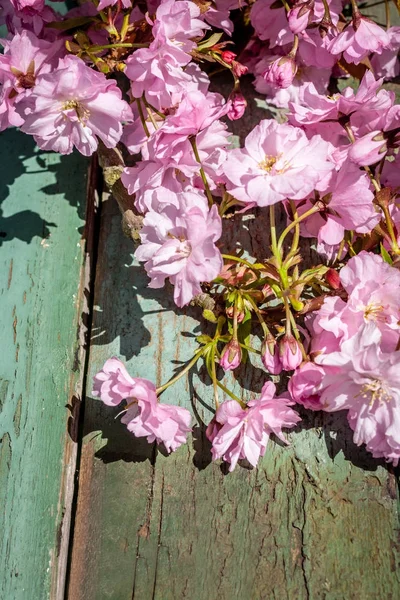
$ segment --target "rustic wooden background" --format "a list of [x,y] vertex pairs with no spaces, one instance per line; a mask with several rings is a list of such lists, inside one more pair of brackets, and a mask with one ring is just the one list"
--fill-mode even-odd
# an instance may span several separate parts
[[[148,290],[145,271],[133,260],[133,244],[121,235],[121,219],[114,200],[102,191],[96,161],[90,162],[75,154],[66,158],[37,150],[29,137],[12,130],[0,135],[0,327],[3,349],[0,365],[0,600],[107,600],[217,600],[255,599],[394,600],[400,597],[398,491],[396,473],[353,444],[344,414],[305,413],[302,426],[289,434],[289,449],[273,442],[257,470],[238,468],[230,475],[220,463],[211,463],[210,448],[203,431],[212,413],[210,383],[202,370],[168,391],[162,399],[188,407],[195,413],[193,439],[170,457],[130,435],[116,417],[118,410],[107,408],[91,397],[91,377],[112,354],[127,362],[131,374],[148,378],[160,385],[193,353],[198,314],[194,309],[176,310],[168,290]],[[263,255],[268,243],[262,211],[253,219],[246,219],[242,242],[257,255]],[[241,368],[236,376],[247,398],[259,392],[266,376],[256,359],[250,376]],[[253,100],[245,119],[235,126],[235,134],[242,138],[256,120],[268,113]],[[232,245],[236,225],[231,225]]]

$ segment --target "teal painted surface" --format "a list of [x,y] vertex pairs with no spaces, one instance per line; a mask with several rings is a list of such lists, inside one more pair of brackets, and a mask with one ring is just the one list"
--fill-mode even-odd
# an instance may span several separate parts
[[[121,235],[121,218],[113,199],[103,204],[95,287],[94,310],[77,512],[68,600],[396,600],[400,597],[398,491],[394,473],[355,445],[344,414],[305,413],[301,427],[289,434],[289,449],[272,440],[257,470],[238,467],[230,475],[220,462],[211,463],[210,446],[203,431],[212,414],[212,386],[202,370],[163,393],[163,402],[177,403],[194,411],[194,432],[186,444],[169,457],[129,433],[117,417],[118,411],[91,397],[91,378],[113,354],[125,361],[132,376],[147,377],[159,385],[172,375],[173,370],[190,358],[196,346],[192,333],[199,333],[196,309],[176,310],[171,299],[171,289],[151,290],[144,270],[132,258],[133,244]],[[225,379],[240,378],[246,399],[258,395],[267,376],[257,358],[252,360],[254,368],[249,375],[243,367]],[[259,256],[268,244],[261,212],[256,219],[245,221],[251,233],[240,238]],[[235,226],[231,223],[230,240],[236,240]]]
[[64,510],[62,494],[63,479],[71,450],[67,435],[68,404],[71,400],[71,387],[78,374],[73,372],[76,344],[80,278],[83,255],[82,229],[85,210],[87,161],[77,154],[66,157],[39,151],[31,138],[13,129],[0,134],[0,326],[1,336],[0,393],[0,599],[5,600],[42,600],[49,597],[56,575],[61,522]]

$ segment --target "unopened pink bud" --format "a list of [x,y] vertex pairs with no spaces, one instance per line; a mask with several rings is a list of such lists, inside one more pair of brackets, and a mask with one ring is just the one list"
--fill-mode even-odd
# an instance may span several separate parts
[[285,57],[279,58],[272,62],[263,73],[263,77],[266,82],[283,89],[290,87],[297,72],[297,66],[295,60],[289,56]]
[[240,119],[243,115],[247,106],[247,102],[243,95],[239,92],[232,92],[228,99],[228,103],[229,107],[227,115],[230,120],[235,120]]
[[242,357],[242,353],[241,348],[238,341],[233,338],[225,347],[222,353],[220,360],[220,366],[225,370],[232,370],[236,369],[239,365],[241,361]]
[[272,335],[268,334],[264,340],[262,344],[261,353],[261,358],[264,366],[268,372],[274,375],[278,375],[282,370],[282,364],[280,360],[278,347],[276,341]]
[[285,335],[281,340],[279,346],[279,354],[283,369],[288,371],[296,369],[303,361],[302,354],[299,345],[294,336],[290,334],[291,335]]
[[325,275],[325,278],[327,282],[332,289],[337,290],[341,287],[342,287],[339,274],[338,273],[335,269],[330,268]]
[[305,2],[291,9],[288,14],[288,22],[290,30],[295,34],[301,33],[307,28],[311,14],[310,12],[311,6],[309,2]]
[[380,161],[384,156],[387,151],[387,146],[386,141],[381,131],[374,131],[365,135],[354,142],[350,148],[348,156],[349,156],[350,160],[359,166],[367,166],[372,165]]
[[221,53],[221,57],[224,62],[228,64],[232,64],[232,63],[235,59],[237,55],[231,51],[227,50]]

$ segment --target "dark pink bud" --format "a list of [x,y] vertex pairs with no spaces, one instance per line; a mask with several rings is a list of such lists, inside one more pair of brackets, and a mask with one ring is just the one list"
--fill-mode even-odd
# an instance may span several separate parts
[[233,73],[237,76],[235,77],[240,77],[248,72],[248,67],[241,64],[241,63],[234,61],[232,63],[232,67]]
[[327,271],[327,272],[325,276],[326,281],[332,289],[337,290],[342,287],[341,284],[340,277],[337,271],[331,268]]
[[247,102],[243,95],[239,92],[232,92],[228,99],[228,103],[229,107],[227,115],[230,120],[235,120],[240,119],[243,115],[247,106]]
[[227,50],[221,53],[221,57],[224,62],[228,64],[232,64],[232,63],[235,59],[237,55],[231,51]]
[[241,348],[238,341],[233,338],[225,347],[222,353],[220,360],[220,366],[225,370],[233,370],[237,368],[241,362],[242,354]]
[[274,375],[278,375],[282,370],[282,365],[280,360],[278,347],[276,341],[272,335],[268,334],[264,340],[262,344],[261,353],[261,358],[265,368],[270,373]]
[[290,334],[291,335],[286,335],[280,340],[279,349],[279,354],[283,369],[288,371],[296,369],[303,361],[302,354],[299,345],[294,336]]

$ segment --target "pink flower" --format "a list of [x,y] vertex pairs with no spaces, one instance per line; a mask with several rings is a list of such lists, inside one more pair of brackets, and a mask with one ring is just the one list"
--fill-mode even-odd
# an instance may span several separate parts
[[[380,217],[373,204],[373,194],[368,176],[350,162],[345,164],[338,172],[334,171],[327,186],[321,193],[321,202],[325,205],[324,209],[305,220],[301,227],[302,235],[308,237],[317,237],[319,242],[331,245],[339,244],[343,239],[345,231],[355,230],[360,233],[366,233],[370,231],[378,224]],[[298,207],[300,214],[311,208],[311,204],[308,202]]]
[[270,84],[274,85],[279,88],[288,88],[292,83],[297,71],[297,66],[295,60],[288,56],[279,58],[272,62],[267,68],[263,74],[265,81]]
[[387,33],[383,29],[367,18],[359,15],[335,38],[332,41],[329,46],[329,51],[336,55],[342,53],[346,61],[350,63],[358,64],[371,53],[381,54],[384,49],[390,47],[390,39]]
[[303,360],[302,353],[300,349],[299,345],[293,335],[284,335],[279,344],[279,356],[280,360],[283,370],[289,371],[296,369],[300,365]]
[[149,444],[155,441],[159,444],[163,443],[168,452],[174,451],[186,441],[187,434],[190,430],[191,415],[188,410],[177,406],[158,403],[155,385],[146,379],[130,377],[123,363],[115,357],[107,360],[102,370],[95,375],[93,395],[100,398],[107,405],[117,405],[124,400],[128,401],[127,409],[121,420],[136,437],[146,437]]
[[153,33],[154,39],[148,48],[140,48],[127,59],[125,73],[131,81],[131,89],[133,97],[140,98],[144,93],[146,98],[152,105],[161,110],[172,106],[194,82],[197,78],[197,72],[182,70],[191,60],[190,52],[195,48],[195,43],[191,38],[203,36],[204,30],[210,28],[199,19],[200,10],[194,3],[183,0],[165,0],[158,7],[153,27]]
[[83,154],[87,156],[91,154],[98,148],[98,136],[108,148],[115,147],[122,135],[122,122],[131,119],[131,111],[129,105],[121,99],[121,93],[114,80],[107,80],[104,75],[91,69],[80,58],[70,55],[60,61],[58,69],[49,74],[42,75],[37,79],[35,88],[29,99],[29,106],[24,102],[18,105],[19,109],[25,107],[25,111],[19,110],[26,122],[21,126],[24,132],[33,135],[40,148],[53,150],[65,154],[71,153],[74,146]]
[[226,371],[235,369],[240,365],[242,357],[242,353],[241,348],[237,340],[232,339],[225,347],[222,352],[221,357],[219,363],[222,368]]
[[131,0],[101,0],[100,1],[97,7],[99,11],[110,6],[114,6],[116,4],[120,1],[122,6],[122,7],[127,9],[131,7],[132,5]]
[[322,407],[320,403],[320,393],[323,388],[323,383],[325,375],[325,371],[324,368],[311,362],[305,362],[297,369],[290,379],[288,386],[288,391],[295,402],[302,404],[305,408],[313,410],[322,410]]
[[326,411],[349,410],[348,417],[349,424],[354,431],[354,442],[358,445],[365,443],[368,451],[376,458],[383,457],[396,466],[400,458],[400,352],[382,353],[380,345],[381,333],[374,323],[368,323],[361,328],[356,335],[341,344],[340,351],[317,357],[317,362],[322,365],[339,367],[336,373],[326,379],[326,386],[321,395],[321,404]]
[[267,381],[263,387],[260,399],[250,401],[244,409],[234,400],[225,402],[220,405],[213,420],[207,429],[207,436],[212,443],[212,450],[213,460],[221,458],[230,464],[229,470],[233,471],[239,459],[246,459],[255,468],[260,457],[264,455],[269,438],[273,432],[283,443],[287,443],[282,433],[282,428],[293,428],[300,419],[299,415],[289,407],[294,403],[285,397],[275,398],[276,389],[273,383]]
[[146,215],[141,232],[141,244],[134,254],[138,260],[145,262],[145,268],[151,280],[149,287],[156,288],[162,288],[167,277],[175,287],[174,292],[174,299],[176,304],[181,307],[189,303],[194,296],[202,292],[201,283],[213,280],[219,273],[222,268],[222,261],[220,253],[215,244],[221,234],[221,220],[215,205],[208,212],[206,204],[194,206],[182,206],[178,208],[172,205],[161,207],[158,213],[149,211]]
[[11,40],[3,40],[5,51],[0,57],[0,81],[4,82],[1,94],[2,100],[0,111],[0,131],[11,125],[16,126],[22,125],[24,120],[16,111],[16,103],[30,95],[32,90],[35,86],[36,79],[40,74],[47,73],[55,66],[56,56],[61,50],[63,43],[52,43],[38,39],[31,31],[24,30],[20,33],[16,33]]
[[329,157],[330,147],[320,136],[315,136],[309,140],[303,131],[299,129],[286,124],[279,124],[273,120],[262,120],[245,139],[245,149],[236,149],[231,151],[223,168],[228,181],[227,186],[228,191],[238,199],[247,202],[254,202],[259,206],[269,206],[287,198],[296,199],[301,199],[307,196],[335,166]]
[[[295,2],[294,7],[288,12],[288,21],[290,29],[294,33],[301,33],[312,23],[320,23],[324,16],[325,10],[322,0],[308,0],[303,2]],[[342,9],[342,4],[340,0],[328,0],[328,4],[332,23],[336,25],[339,19],[339,15]]]
[[231,35],[233,31],[233,24],[229,16],[231,10],[237,9],[242,7],[246,4],[241,0],[215,0],[208,8],[208,10],[201,16],[212,26],[223,30],[227,35]]
[[259,39],[264,40],[268,40],[271,48],[277,45],[281,46],[293,42],[293,34],[289,28],[284,6],[271,9],[271,5],[273,5],[276,0],[257,0],[252,6],[250,16],[252,24]]
[[45,34],[43,26],[47,23],[58,20],[59,17],[52,8],[46,5],[44,0],[8,0],[2,2],[2,6],[0,8],[0,12],[4,11],[2,16],[4,15],[9,31],[13,33],[17,31],[21,31],[22,27],[32,30],[37,35]]
[[264,366],[266,370],[270,373],[274,375],[279,375],[282,370],[282,365],[279,354],[279,349],[275,339],[271,334],[268,334],[263,342],[261,350],[261,358]]
[[390,27],[386,32],[390,40],[390,45],[384,49],[380,55],[374,53],[370,59],[373,71],[376,77],[393,78],[400,74],[400,64],[398,59],[398,55],[400,47],[400,27]]

